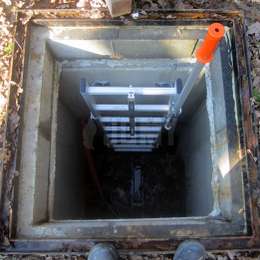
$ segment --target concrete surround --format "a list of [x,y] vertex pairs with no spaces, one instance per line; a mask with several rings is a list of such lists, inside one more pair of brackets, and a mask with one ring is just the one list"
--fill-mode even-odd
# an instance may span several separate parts
[[[225,55],[225,44],[218,50],[214,62],[206,67],[183,109],[183,115],[180,119],[181,127],[176,131],[181,140],[179,150],[186,160],[190,186],[187,198],[189,217],[183,218],[96,220],[68,220],[54,221],[53,210],[55,192],[56,162],[57,137],[57,124],[69,125],[73,118],[73,114],[79,117],[89,112],[77,95],[77,91],[65,91],[68,87],[73,85],[80,76],[87,73],[88,69],[96,70],[106,70],[108,75],[113,75],[113,70],[122,68],[122,64],[132,67],[131,60],[141,59],[140,67],[164,71],[164,77],[174,77],[181,75],[184,81],[193,65],[194,60],[191,55],[197,39],[201,39],[206,31],[204,26],[167,26],[163,27],[151,26],[141,28],[137,26],[121,28],[116,26],[95,28],[77,27],[54,27],[50,28],[33,25],[30,30],[30,49],[26,73],[25,98],[23,120],[23,129],[21,149],[19,188],[17,192],[17,238],[66,238],[68,234],[73,238],[121,238],[126,236],[130,238],[146,237],[159,238],[168,238],[182,236],[232,235],[245,234],[246,230],[242,167],[245,163],[239,142],[238,121],[235,86],[232,71],[222,69],[223,60],[228,59]],[[63,122],[59,122],[57,118],[58,107],[68,103],[76,104],[70,106],[71,111],[65,113]],[[64,104],[58,103],[59,87],[65,88],[62,99]],[[62,138],[69,139],[67,131]],[[208,228],[207,232],[201,231],[204,226]],[[230,77],[226,77],[224,73],[229,73]]]

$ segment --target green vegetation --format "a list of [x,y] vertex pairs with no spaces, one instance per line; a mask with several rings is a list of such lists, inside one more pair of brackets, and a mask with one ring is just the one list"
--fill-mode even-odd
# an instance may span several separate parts
[[9,42],[4,48],[4,54],[7,55],[11,55],[14,48],[14,43],[13,42]]
[[260,103],[260,90],[259,90],[255,88],[253,90],[253,96],[255,99],[255,100],[259,105]]

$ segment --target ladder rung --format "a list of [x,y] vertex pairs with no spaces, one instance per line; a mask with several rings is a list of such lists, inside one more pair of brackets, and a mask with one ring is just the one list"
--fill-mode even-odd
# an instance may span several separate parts
[[[165,122],[165,118],[163,117],[135,117],[135,123],[163,123]],[[100,121],[103,123],[129,123],[129,117],[100,117]]]
[[122,148],[117,148],[113,150],[116,152],[151,152],[152,150],[153,149],[140,148],[130,149],[129,147],[128,149]]
[[130,135],[130,133],[108,133],[107,136],[109,138],[120,138],[118,139],[125,138],[133,139],[138,138],[143,138],[147,139],[152,138],[157,138],[158,136],[158,134],[154,133],[135,133],[135,135],[133,136]]
[[136,148],[152,149],[154,146],[151,144],[145,144],[147,145],[143,144],[138,145],[136,144],[113,144],[113,147],[116,148],[123,148],[127,149]]
[[[139,104],[135,105],[135,111],[140,112],[167,112],[169,108],[169,106],[167,105],[158,105],[154,104],[144,105],[137,105]],[[96,104],[95,106],[95,110],[100,111],[128,111],[128,105],[122,104]]]
[[[120,95],[128,95],[130,88],[130,87],[110,86],[104,87],[96,86],[91,86],[86,88],[86,94],[93,95]],[[137,95],[176,95],[176,88],[168,87],[131,87],[131,91],[132,91]]]
[[110,139],[110,142],[113,144],[153,144],[155,141],[155,139]]
[[[161,128],[160,126],[136,126],[135,129],[135,131],[142,132],[158,132],[162,129]],[[128,126],[104,126],[104,130],[107,131],[130,131],[130,127]]]

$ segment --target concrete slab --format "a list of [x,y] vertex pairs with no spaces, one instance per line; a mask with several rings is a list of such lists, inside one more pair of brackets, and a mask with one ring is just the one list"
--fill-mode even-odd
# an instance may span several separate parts
[[112,17],[115,17],[127,14],[131,12],[132,6],[132,0],[106,0],[106,3],[109,9],[110,13]]

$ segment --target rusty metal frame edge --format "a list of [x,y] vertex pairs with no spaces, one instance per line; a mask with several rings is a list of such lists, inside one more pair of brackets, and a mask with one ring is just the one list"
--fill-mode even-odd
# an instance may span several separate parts
[[[243,119],[246,148],[249,152],[248,158],[250,190],[250,195],[248,198],[248,205],[250,205],[252,234],[248,236],[226,237],[219,237],[200,239],[207,249],[212,250],[239,249],[249,249],[260,248],[260,236],[259,234],[260,220],[259,216],[260,210],[257,205],[255,191],[259,183],[259,170],[255,157],[258,158],[258,144],[253,140],[257,140],[254,130],[254,116],[250,98],[252,85],[248,69],[248,58],[246,46],[246,40],[244,37],[244,21],[243,14],[238,11],[226,12],[228,11],[202,10],[196,10],[188,11],[182,10],[178,11],[174,10],[166,10],[162,11],[147,11],[146,17],[140,16],[140,18],[134,20],[128,17],[121,19],[109,19],[93,20],[89,19],[72,17],[70,21],[75,20],[79,23],[103,24],[108,23],[114,24],[123,23],[133,24],[141,22],[151,24],[154,20],[158,26],[158,19],[165,23],[178,19],[183,23],[196,19],[196,23],[200,22],[225,21],[229,26],[233,26],[234,31],[236,35],[236,39],[240,39],[239,44],[236,44],[236,56],[238,68],[238,75],[237,82],[241,91],[241,95],[243,107]],[[72,240],[21,240],[11,239],[9,246],[1,247],[6,253],[25,252],[57,252],[57,253],[66,251],[77,252],[83,252],[87,251],[96,243],[102,240],[87,240]],[[182,239],[155,240],[143,239],[135,240],[125,239],[112,241],[120,250],[135,250],[143,252],[158,251],[163,251],[172,252]],[[62,18],[49,19],[48,14],[53,13],[57,14],[74,12],[76,9],[60,10],[41,10],[37,9],[37,14],[32,16],[33,21],[39,24],[49,22],[53,20],[61,22]],[[4,183],[14,183],[13,177],[16,154],[16,149],[12,157],[12,161],[5,165],[4,178]],[[3,215],[1,218],[5,233],[10,239],[10,227],[11,213],[8,222],[3,221]],[[13,62],[11,67],[12,75],[11,80],[16,80],[17,63]],[[17,138],[13,139],[9,135],[10,127],[7,123],[6,136],[7,142],[18,141]],[[16,34],[16,38],[25,28],[18,19]],[[10,91],[9,104],[10,109],[13,101],[16,95],[15,88]],[[10,210],[5,208],[10,205],[6,201],[2,201],[2,208],[6,212]],[[20,10],[18,16],[24,16],[27,12],[36,10]],[[16,43],[14,54],[20,47]],[[76,10],[78,14],[85,12]],[[5,193],[3,199],[7,198]],[[69,17],[65,18],[68,22]],[[43,16],[47,13],[47,17]],[[241,62],[242,60],[247,62]]]
[[[2,176],[2,182],[0,182],[0,251],[1,249],[3,239],[10,237],[12,225],[12,201],[10,199],[13,195],[14,190],[13,188],[17,177],[16,166],[17,148],[19,145],[19,129],[21,126],[21,121],[19,121],[19,126],[11,131],[11,122],[10,117],[12,112],[15,112],[19,118],[21,115],[21,110],[19,109],[23,96],[21,97],[19,92],[19,88],[23,88],[24,83],[23,80],[23,72],[26,59],[25,50],[26,39],[22,38],[27,31],[27,25],[23,25],[19,20],[20,14],[16,13],[13,33],[12,37],[14,42],[14,47],[12,53],[12,57],[9,66],[9,80],[13,84],[9,86],[8,99],[8,103],[5,128],[4,131],[5,137],[4,135],[3,148],[10,147],[11,149],[9,160],[3,162],[0,172]],[[18,111],[13,110],[14,106]]]

